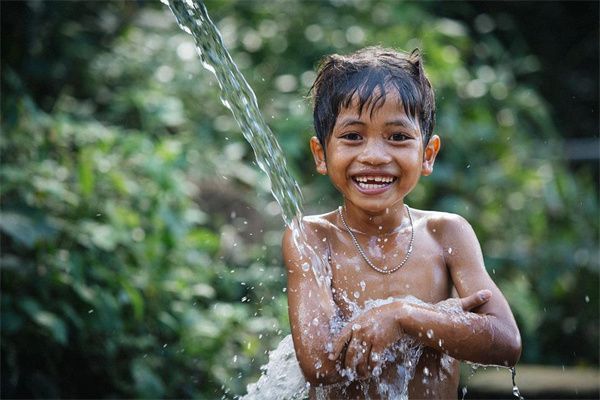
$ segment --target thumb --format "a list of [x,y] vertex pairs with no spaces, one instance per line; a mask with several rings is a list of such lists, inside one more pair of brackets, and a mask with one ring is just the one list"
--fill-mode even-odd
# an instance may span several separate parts
[[482,305],[488,302],[492,295],[491,290],[483,289],[485,290],[480,290],[466,297],[460,299],[462,307],[464,311],[469,311]]

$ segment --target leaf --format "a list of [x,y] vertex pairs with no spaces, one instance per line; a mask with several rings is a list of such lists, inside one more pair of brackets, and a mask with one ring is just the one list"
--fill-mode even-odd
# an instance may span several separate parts
[[137,321],[141,321],[143,317],[144,311],[144,300],[142,296],[139,291],[126,281],[121,281],[121,285],[126,292],[128,296],[132,306],[134,312],[134,316]]
[[39,304],[31,298],[27,298],[21,302],[21,306],[36,323],[50,331],[52,337],[59,343],[63,345],[67,345],[67,328],[65,323],[53,313],[41,309]]
[[146,361],[141,359],[137,359],[132,362],[130,367],[131,373],[134,379],[136,390],[139,396],[145,398],[162,398],[165,392],[163,383],[159,377],[154,373],[146,363]]
[[56,233],[56,229],[52,226],[45,217],[36,212],[30,212],[26,215],[20,212],[14,211],[2,211],[0,214],[0,229],[16,241],[29,248],[33,248],[37,242],[46,239],[52,239]]
[[212,253],[218,251],[220,245],[219,240],[219,236],[213,232],[207,229],[203,228],[198,228],[191,232],[187,235],[186,240],[187,244],[195,248],[206,251]]
[[95,181],[94,168],[93,153],[93,149],[89,148],[84,148],[79,155],[78,169],[79,185],[81,192],[83,196],[88,197],[93,193]]

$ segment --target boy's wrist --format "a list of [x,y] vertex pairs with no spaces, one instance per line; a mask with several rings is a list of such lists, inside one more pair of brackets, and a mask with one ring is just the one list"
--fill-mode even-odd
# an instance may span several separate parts
[[400,329],[404,329],[405,324],[408,319],[410,313],[408,305],[403,302],[404,301],[401,301],[393,303],[396,307],[395,314],[395,321],[397,325]]

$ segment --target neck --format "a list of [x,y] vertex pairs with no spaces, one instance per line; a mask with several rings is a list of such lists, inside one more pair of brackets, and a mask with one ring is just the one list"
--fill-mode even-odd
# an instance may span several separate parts
[[391,207],[379,212],[372,212],[359,208],[345,200],[342,211],[347,223],[353,232],[370,236],[383,236],[391,234],[410,224],[404,203],[400,202]]

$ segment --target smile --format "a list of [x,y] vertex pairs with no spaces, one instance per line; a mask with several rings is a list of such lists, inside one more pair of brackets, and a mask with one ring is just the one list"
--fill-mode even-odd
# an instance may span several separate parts
[[351,177],[361,192],[372,194],[376,194],[386,190],[390,186],[395,182],[397,178],[392,176],[356,176]]

